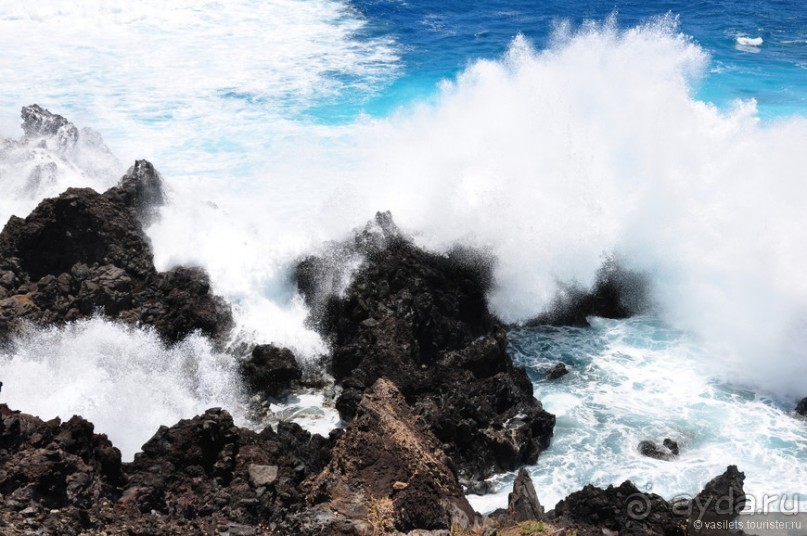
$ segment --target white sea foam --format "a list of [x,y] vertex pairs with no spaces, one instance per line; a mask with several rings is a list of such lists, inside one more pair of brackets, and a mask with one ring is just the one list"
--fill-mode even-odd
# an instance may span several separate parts
[[738,36],[736,39],[736,44],[740,46],[753,47],[759,47],[764,43],[763,38],[759,37],[754,38],[743,36]]
[[232,357],[215,351],[208,340],[194,334],[175,346],[166,347],[154,332],[125,326],[102,319],[93,319],[72,324],[64,328],[37,329],[15,339],[14,350],[6,354],[0,352],[0,379],[4,380],[3,400],[13,408],[37,415],[46,420],[57,416],[65,420],[78,414],[94,423],[97,433],[106,433],[128,461],[162,425],[172,425],[182,418],[190,418],[212,407],[224,407],[230,411],[238,424],[246,424],[240,380]]

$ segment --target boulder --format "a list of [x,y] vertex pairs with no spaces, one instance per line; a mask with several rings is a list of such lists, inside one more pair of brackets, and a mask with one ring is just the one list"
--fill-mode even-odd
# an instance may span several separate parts
[[[417,414],[421,415],[457,468],[464,483],[481,480],[498,471],[514,470],[523,464],[534,463],[540,452],[548,446],[554,427],[554,416],[547,413],[533,395],[532,385],[523,367],[516,367],[507,353],[506,329],[488,311],[485,295],[491,280],[490,260],[472,251],[456,250],[446,255],[427,252],[419,248],[399,232],[388,213],[378,213],[375,220],[350,243],[337,245],[332,252],[303,260],[297,267],[297,286],[313,310],[311,322],[332,344],[331,371],[344,390],[336,405],[345,420],[353,417],[365,391],[381,376],[393,382]],[[349,284],[345,284],[345,262],[359,258],[364,259]]]
[[550,368],[545,375],[546,380],[554,380],[564,376],[569,372],[565,364],[559,363]]
[[253,350],[249,358],[241,362],[240,367],[241,375],[249,389],[254,392],[258,392],[268,396],[276,396],[289,389],[293,382],[300,380],[302,376],[302,372],[293,353],[285,348],[278,348],[272,345],[258,345]]
[[[444,453],[439,442],[429,431],[423,420],[415,416],[394,384],[386,379],[379,379],[363,396],[354,419],[334,446],[330,463],[310,485],[309,500],[314,506],[300,515],[306,522],[306,533],[332,534],[341,531],[361,533],[378,533],[394,528],[403,532],[416,529],[466,529],[475,523],[477,516],[465,498],[450,459]],[[321,523],[318,528],[314,526],[315,521]]]
[[224,334],[232,326],[229,306],[211,293],[208,277],[201,269],[180,267],[159,274],[154,267],[151,246],[142,229],[138,214],[146,214],[157,201],[159,186],[156,173],[148,162],[138,161],[118,186],[100,194],[90,189],[69,189],[58,197],[43,200],[25,220],[12,215],[0,234],[0,327],[6,338],[17,321],[23,319],[46,323],[59,323],[99,314],[133,323],[152,325],[169,342],[175,342],[197,330],[215,338]]
[[660,446],[656,441],[646,440],[640,442],[638,448],[642,455],[652,458],[665,461],[669,461],[677,458],[680,452],[678,443],[668,438],[665,438]]

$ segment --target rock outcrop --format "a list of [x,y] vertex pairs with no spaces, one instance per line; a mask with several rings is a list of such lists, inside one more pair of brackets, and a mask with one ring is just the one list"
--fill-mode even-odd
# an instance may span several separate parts
[[276,433],[270,427],[259,433],[236,427],[227,411],[212,408],[200,416],[182,421],[171,427],[161,427],[131,463],[121,463],[120,452],[102,435],[94,434],[92,424],[77,416],[62,424],[57,418],[47,422],[0,406],[0,528],[7,535],[36,533],[66,535],[109,533],[116,534],[165,535],[220,533],[241,534],[297,534],[283,524],[306,505],[301,482],[318,474],[328,462],[334,439],[311,436],[294,423],[280,423]]
[[332,342],[332,373],[344,390],[336,405],[345,420],[352,418],[364,392],[380,377],[390,379],[400,390],[416,414],[422,416],[466,482],[482,479],[497,471],[512,470],[536,460],[540,452],[548,446],[554,428],[554,416],[546,412],[533,395],[532,385],[523,367],[516,367],[506,352],[506,330],[488,311],[485,295],[490,283],[490,263],[479,255],[459,250],[445,256],[421,250],[399,232],[388,213],[382,214],[341,251],[360,252],[364,261],[343,293],[329,294],[321,289],[334,289],[334,282],[345,277],[328,255],[302,260],[297,269],[298,288],[314,310],[312,322]]
[[246,385],[252,392],[260,393],[267,396],[276,396],[291,388],[292,384],[302,378],[302,371],[293,353],[285,348],[279,348],[272,345],[258,345],[253,350],[250,357],[241,362],[240,371]]
[[607,533],[646,535],[685,536],[687,519],[685,512],[677,511],[659,495],[640,492],[631,481],[625,481],[619,487],[609,486],[606,490],[589,484],[581,490],[573,493],[558,503],[550,517],[555,523],[574,528],[579,535],[600,535]]
[[677,458],[680,453],[680,449],[678,443],[666,437],[660,445],[654,441],[648,440],[641,441],[638,446],[639,452],[643,455],[652,458],[665,461],[669,461]]
[[522,468],[519,472],[513,486],[513,490],[508,497],[508,511],[516,522],[520,522],[532,520],[540,520],[544,519],[544,510],[539,501],[531,478],[525,469]]
[[140,217],[148,218],[162,197],[159,177],[149,162],[138,161],[122,179],[120,185],[100,194],[90,189],[69,189],[58,197],[44,200],[25,220],[13,215],[0,233],[0,339],[23,320],[45,323],[60,323],[99,314],[133,323],[152,325],[168,342],[174,342],[197,330],[215,338],[229,329],[231,321],[229,306],[211,293],[207,276],[201,269],[180,267],[159,274],[154,267],[150,243],[143,232]]
[[706,520],[732,520],[744,509],[747,499],[744,490],[745,475],[738,470],[737,466],[730,465],[723,474],[709,481],[695,498],[692,503],[693,514],[695,518]]
[[807,397],[806,397],[801,400],[800,400],[795,409],[795,412],[800,415],[803,416],[807,417]]
[[465,530],[475,522],[477,515],[465,499],[450,460],[422,420],[414,416],[394,383],[380,378],[364,395],[358,407],[356,416],[334,447],[330,464],[310,485],[309,500],[315,505],[302,515],[305,525],[301,527],[301,533],[337,534],[342,533],[375,534],[380,530],[447,529]]
[[644,275],[622,268],[614,259],[608,259],[598,272],[594,285],[589,290],[575,285],[570,285],[564,288],[547,311],[526,323],[529,326],[549,325],[556,326],[573,326],[584,327],[588,326],[587,316],[595,316],[616,319],[627,318],[643,312],[649,308],[648,283]]

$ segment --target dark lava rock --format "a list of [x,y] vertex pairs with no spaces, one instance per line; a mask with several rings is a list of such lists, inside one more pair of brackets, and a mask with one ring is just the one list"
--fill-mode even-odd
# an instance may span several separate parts
[[156,219],[158,209],[166,204],[166,200],[162,177],[149,161],[143,160],[137,160],[134,165],[130,168],[121,180],[117,187],[106,193],[107,197],[115,197],[121,204],[133,208],[143,225],[147,225]]
[[450,460],[444,453],[437,439],[431,434],[423,421],[415,416],[393,383],[380,378],[364,395],[358,407],[356,416],[334,447],[330,464],[312,483],[309,499],[316,506],[300,515],[305,524],[302,533],[332,534],[337,533],[382,534],[393,528],[403,531],[418,529],[444,529],[465,530],[476,521],[477,516],[465,498]]
[[564,376],[569,372],[565,364],[561,363],[558,363],[548,370],[544,377],[548,380],[554,380]]
[[709,481],[692,502],[693,514],[695,518],[714,520],[733,520],[745,506],[747,499],[744,489],[744,483],[745,475],[734,465],[730,465],[723,474]]
[[46,509],[58,509],[70,505],[84,509],[103,499],[115,500],[119,496],[120,486],[125,479],[122,472],[120,451],[111,444],[105,435],[94,434],[93,425],[80,417],[74,417],[63,423],[58,419],[44,422],[38,418],[11,410],[4,404],[0,404],[0,493],[26,506],[33,502]]
[[588,485],[581,490],[573,493],[558,503],[551,515],[553,522],[574,528],[578,535],[603,535],[604,529],[621,534],[680,536],[686,535],[686,516],[676,510],[660,496],[639,491],[631,481],[625,481],[619,487],[609,486],[606,490]]
[[158,273],[154,267],[151,246],[142,229],[137,213],[148,213],[160,190],[157,174],[146,161],[138,161],[118,186],[100,194],[90,189],[69,189],[58,197],[44,200],[25,220],[12,215],[0,234],[0,333],[8,333],[18,320],[24,319],[46,323],[58,323],[91,316],[100,312],[111,318],[152,325],[168,342],[174,342],[197,330],[216,338],[231,327],[230,309],[221,299],[211,295],[208,277],[201,269],[179,267],[165,273]]
[[638,447],[641,454],[648,457],[665,461],[669,461],[675,458],[679,455],[680,451],[678,443],[668,438],[665,438],[661,446],[654,441],[646,440],[640,442]]
[[[457,251],[444,255],[423,251],[399,233],[388,213],[379,213],[374,222],[334,254],[304,259],[297,268],[298,287],[313,309],[312,322],[332,343],[332,373],[344,390],[336,405],[344,419],[352,418],[364,392],[381,376],[394,382],[418,416],[422,416],[455,464],[463,481],[481,480],[495,471],[513,470],[524,464],[534,463],[540,452],[548,446],[556,421],[533,396],[532,385],[523,367],[516,367],[507,353],[506,329],[488,311],[485,296],[491,280],[490,261],[473,252]],[[346,279],[339,260],[360,254],[364,260],[343,292],[334,293]]]
[[272,345],[258,345],[253,350],[251,356],[240,364],[241,375],[250,390],[254,392],[259,392],[269,396],[276,396],[289,389],[293,382],[300,380],[302,376],[302,372],[293,353],[285,348],[278,348]]
[[304,502],[300,486],[304,479],[318,474],[330,459],[330,441],[317,435],[313,436],[294,423],[279,423],[277,433],[269,427],[259,433],[236,427],[229,413],[220,409],[211,409],[201,416],[181,421],[171,428],[163,427],[143,446],[143,452],[136,455],[133,463],[124,465],[128,481],[120,502],[124,505],[132,505],[145,514],[153,510],[169,515],[191,519],[216,514],[236,523],[255,524],[261,521],[280,520],[299,509]]
[[516,522],[521,522],[531,520],[542,520],[544,517],[544,510],[539,501],[531,478],[525,469],[521,468],[514,483],[512,494],[511,492],[508,497],[508,512],[512,515]]
[[528,326],[550,325],[557,326],[573,326],[584,327],[588,326],[587,316],[595,316],[616,319],[628,318],[649,308],[647,279],[641,274],[624,269],[612,259],[605,262],[599,271],[592,289],[585,289],[572,285],[563,289],[548,311],[527,322]]
[[270,427],[259,433],[236,427],[227,411],[212,409],[200,416],[158,430],[132,462],[122,464],[120,452],[102,435],[94,434],[92,424],[77,416],[62,424],[57,418],[47,422],[0,406],[0,526],[4,535],[29,534],[32,529],[43,529],[36,533],[65,535],[98,534],[174,535],[215,533],[218,526],[236,527],[230,534],[299,534],[285,526],[285,520],[306,506],[302,482],[319,474],[330,461],[330,451],[338,434],[329,439],[307,433],[294,423],[280,423],[276,433]]
[[805,416],[807,417],[807,397],[805,397],[798,403],[795,409],[796,413],[800,415]]

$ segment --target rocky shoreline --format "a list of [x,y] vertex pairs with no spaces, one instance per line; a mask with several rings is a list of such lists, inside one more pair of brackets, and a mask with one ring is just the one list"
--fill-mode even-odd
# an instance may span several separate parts
[[[555,419],[537,400],[524,368],[515,365],[506,351],[506,327],[489,312],[485,297],[491,283],[491,260],[467,249],[441,255],[422,250],[398,230],[389,213],[381,213],[351,240],[300,261],[295,273],[298,288],[311,310],[310,324],[330,342],[332,353],[325,364],[341,390],[336,406],[347,426],[323,438],[286,421],[258,432],[236,426],[229,412],[217,408],[158,430],[129,464],[122,462],[119,450],[83,418],[43,420],[0,404],[0,528],[3,534],[167,534],[459,534],[478,535],[509,534],[692,534],[692,515],[734,516],[737,512],[710,511],[708,497],[743,497],[743,475],[732,465],[689,504],[672,504],[627,482],[604,489],[589,486],[570,495],[546,514],[526,472],[521,469],[506,509],[484,516],[474,512],[464,495],[469,491],[484,492],[487,477],[534,463],[553,438]],[[26,219],[12,217],[0,233],[0,344],[11,344],[11,335],[31,325],[56,325],[98,315],[137,325],[151,326],[169,344],[197,331],[222,344],[233,325],[229,306],[212,292],[206,273],[192,266],[157,272],[143,227],[165,200],[161,178],[150,162],[137,161],[116,186],[103,193],[72,188],[57,197],[43,200]],[[579,324],[589,314],[629,315],[644,302],[640,277],[606,267],[594,291],[574,293],[556,312],[534,322]],[[264,397],[290,390],[303,374],[290,350],[259,344],[240,363],[246,387]],[[34,105],[23,110],[25,136],[58,142],[76,130],[67,120]],[[346,269],[350,258],[362,259],[355,271]]]

